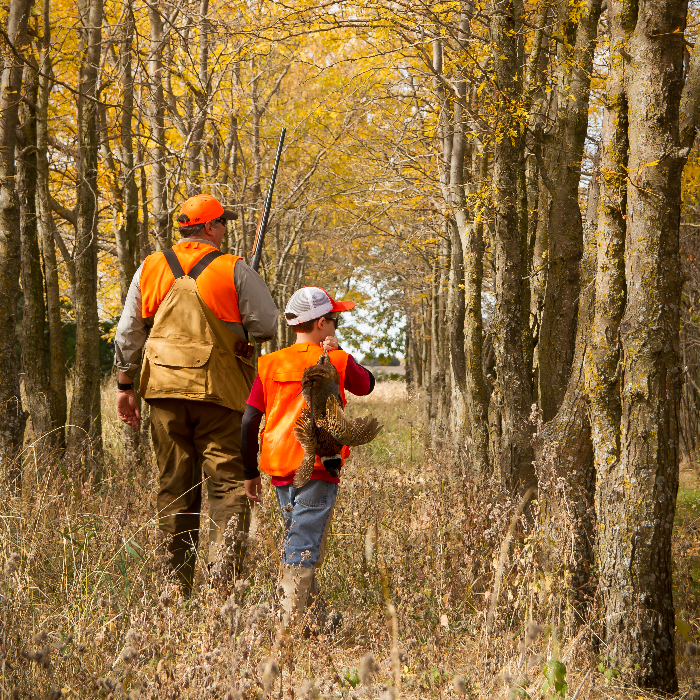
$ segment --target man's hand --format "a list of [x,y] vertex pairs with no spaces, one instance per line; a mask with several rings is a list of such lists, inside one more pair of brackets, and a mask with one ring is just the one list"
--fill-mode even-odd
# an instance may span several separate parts
[[339,347],[338,339],[334,336],[327,336],[323,342],[322,347],[324,350],[333,351],[338,349]]
[[135,430],[139,430],[141,416],[137,398],[133,389],[128,391],[119,390],[117,400],[117,412],[119,419],[129,425]]
[[262,488],[261,481],[261,477],[259,476],[255,478],[248,480],[244,480],[246,495],[249,499],[255,502],[260,502],[260,495]]

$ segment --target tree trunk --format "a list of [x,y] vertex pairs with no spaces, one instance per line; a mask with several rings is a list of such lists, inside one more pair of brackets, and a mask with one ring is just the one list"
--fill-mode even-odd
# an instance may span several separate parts
[[141,145],[141,141],[137,132],[137,154],[139,163],[138,170],[139,170],[141,198],[141,220],[139,226],[139,235],[138,239],[139,251],[139,263],[142,263],[148,255],[152,253],[149,237],[149,221],[148,198],[148,181],[146,171],[144,164],[144,154]]
[[[625,298],[625,273],[624,266],[627,154],[628,150],[627,129],[628,114],[625,87],[626,53],[623,48],[636,17],[623,16],[623,1],[617,0],[611,3],[609,10],[611,65],[607,83],[607,92],[601,137],[601,186],[598,228],[595,309],[592,330],[590,360],[587,372],[591,423],[597,473],[604,481],[608,472],[619,460],[620,397],[617,389],[619,352],[619,324],[624,310]],[[603,527],[602,513],[597,514]]]
[[120,131],[123,208],[123,224],[117,228],[116,243],[119,266],[121,302],[123,306],[132,279],[140,259],[139,249],[138,210],[138,191],[134,161],[133,130],[132,126],[134,99],[134,89],[132,69],[132,47],[134,31],[134,20],[132,8],[128,7],[124,24],[124,37],[121,54],[122,94],[122,110],[120,124]]
[[[0,88],[0,374],[3,378],[0,387],[1,420],[0,425],[0,462],[8,470],[13,489],[21,488],[21,473],[14,461],[15,452],[21,446],[26,416],[21,404],[19,378],[15,350],[15,330],[20,268],[20,209],[15,187],[15,150],[19,100],[23,70],[21,62],[11,51],[6,50]],[[27,24],[31,4],[30,0],[10,0],[6,32],[10,42],[20,53],[24,48],[27,37]]]
[[627,304],[619,329],[622,354],[620,388],[619,458],[599,464],[597,501],[599,528],[600,583],[608,653],[638,663],[638,683],[670,693],[677,692],[674,639],[675,622],[672,589],[671,541],[678,483],[678,417],[681,370],[679,360],[679,310],[682,281],[679,250],[681,175],[685,159],[679,152],[679,108],[683,83],[683,53],[687,3],[640,0],[637,17],[630,17],[628,3],[612,3],[622,29],[628,20],[633,30],[625,47],[630,63],[627,97],[629,108],[629,155],[627,204],[625,264]]
[[500,436],[492,451],[504,488],[523,494],[536,484],[531,443],[532,429],[530,419],[531,392],[523,355],[521,302],[523,269],[517,206],[517,175],[522,145],[521,127],[515,114],[519,93],[514,77],[517,73],[517,40],[513,0],[493,0],[491,33],[498,97],[497,111],[499,118],[494,153],[493,178],[495,225],[496,300],[493,321],[493,329],[498,388],[494,392],[500,415]]
[[526,221],[521,233],[526,237],[521,246],[526,252],[525,269],[527,273],[523,280],[523,293],[527,303],[523,305],[524,343],[528,342],[524,347],[526,371],[530,381],[533,402],[537,402],[537,387],[534,370],[535,344],[538,340],[539,328],[535,322],[535,317],[532,312],[532,283],[533,262],[539,216],[539,166],[533,156],[527,158],[525,167]]
[[[476,212],[472,226],[467,229],[463,244],[465,284],[465,322],[466,402],[469,425],[468,454],[473,478],[480,482],[488,478],[490,473],[489,462],[488,400],[484,378],[482,353],[483,341],[483,325],[482,304],[484,208],[480,207]],[[478,157],[479,180],[476,186],[480,188],[485,185],[488,175],[488,158],[485,149]]]
[[37,105],[37,188],[36,192],[37,220],[43,260],[46,292],[46,305],[49,334],[49,374],[52,426],[55,430],[54,444],[61,449],[64,445],[65,439],[64,428],[67,416],[65,353],[61,316],[59,283],[49,185],[48,142],[48,114],[51,85],[49,77],[51,71],[50,46],[50,27],[49,0],[43,0],[43,25],[42,48]]
[[208,76],[209,38],[209,22],[207,17],[209,5],[209,0],[200,0],[199,35],[199,59],[198,71],[199,83],[196,102],[197,108],[187,155],[187,193],[188,197],[201,193],[201,176],[203,149],[203,141],[205,125],[209,108],[209,80]]
[[[598,22],[601,11],[601,0],[587,0],[586,6],[577,21],[574,47],[568,51],[562,42],[558,42],[557,93],[557,109],[554,130],[547,143],[548,181],[553,184],[548,210],[548,234],[547,281],[543,300],[542,323],[539,335],[538,354],[540,366],[548,369],[539,373],[539,401],[544,421],[549,421],[554,417],[566,391],[571,370],[575,343],[577,310],[579,295],[579,264],[583,248],[581,215],[578,202],[578,194],[584,145],[587,133],[590,83]],[[571,25],[569,4],[565,4],[560,22],[559,34],[563,36]]]
[[574,614],[569,623],[577,628],[585,619],[588,605],[594,593],[592,574],[595,550],[595,489],[596,479],[586,393],[585,369],[595,301],[596,237],[599,200],[599,165],[596,165],[589,185],[587,218],[584,233],[584,254],[580,264],[581,296],[579,301],[575,353],[567,391],[555,418],[545,424],[534,441],[539,491],[540,523],[543,529],[543,542],[550,547],[543,552],[543,564],[547,571],[567,571],[570,577],[567,582]]
[[[123,307],[133,276],[140,261],[138,210],[139,206],[134,159],[133,127],[134,89],[132,66],[132,48],[134,32],[134,23],[133,8],[129,4],[124,24],[124,36],[120,56],[120,63],[122,87],[122,110],[120,124],[121,186],[123,209],[123,222],[117,229],[116,238],[119,267],[121,302]],[[138,463],[140,457],[139,448],[139,432],[135,431],[128,425],[122,424],[122,436],[124,441],[125,455],[129,463]]]
[[168,207],[165,136],[165,102],[163,84],[163,62],[162,58],[164,39],[160,3],[149,4],[150,36],[150,52],[147,66],[150,85],[150,96],[148,114],[151,133],[151,175],[152,209],[154,221],[154,231],[157,251],[172,247],[171,223]]
[[75,456],[85,448],[101,451],[101,429],[99,339],[100,335],[97,304],[97,254],[98,220],[97,164],[98,148],[97,115],[98,82],[101,50],[101,30],[103,14],[102,0],[90,0],[83,10],[86,21],[83,43],[84,57],[80,74],[81,93],[78,100],[78,155],[76,203],[77,224],[74,255],[76,274],[74,309],[76,320],[76,355],[73,370],[73,383],[68,440],[68,450]]
[[21,274],[24,300],[21,333],[21,358],[23,379],[30,415],[34,441],[48,434],[51,429],[51,416],[49,378],[46,369],[44,332],[46,318],[44,296],[44,287],[38,237],[36,199],[37,173],[37,150],[36,146],[37,128],[36,107],[38,95],[38,76],[35,68],[27,66],[24,70],[24,93],[27,98],[20,111],[20,127],[17,148],[17,187],[20,205]]

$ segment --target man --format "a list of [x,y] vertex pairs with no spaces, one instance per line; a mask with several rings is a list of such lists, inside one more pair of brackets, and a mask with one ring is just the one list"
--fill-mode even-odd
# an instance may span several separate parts
[[[226,231],[226,222],[237,217],[210,195],[198,195],[186,201],[178,218],[182,240],[171,249],[148,256],[133,278],[115,337],[115,361],[118,371],[117,411],[120,419],[138,430],[140,417],[133,381],[143,358],[139,392],[151,407],[151,432],[160,475],[157,503],[161,530],[173,537],[169,545],[172,566],[187,594],[192,590],[202,495],[202,470],[206,478],[209,500],[209,556],[212,560],[232,517],[235,532],[247,532],[251,513],[245,494],[243,464],[240,449],[241,420],[254,376],[253,350],[246,338],[248,333],[261,343],[276,333],[278,310],[264,282],[241,258],[218,251]],[[237,543],[235,567],[239,568],[243,544]]]

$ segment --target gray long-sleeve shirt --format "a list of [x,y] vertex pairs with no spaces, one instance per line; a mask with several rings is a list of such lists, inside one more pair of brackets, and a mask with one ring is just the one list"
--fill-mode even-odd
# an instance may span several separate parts
[[[246,331],[259,342],[263,342],[273,337],[276,332],[279,312],[265,283],[260,276],[242,260],[237,260],[234,270],[234,282],[238,298],[238,305],[242,323],[222,321],[231,331],[243,339]],[[130,377],[135,377],[142,360],[142,351],[148,337],[153,319],[143,319],[142,314],[142,301],[140,281],[143,263],[135,273],[130,286],[115,336],[115,366]],[[193,238],[188,240],[212,244],[208,241]]]

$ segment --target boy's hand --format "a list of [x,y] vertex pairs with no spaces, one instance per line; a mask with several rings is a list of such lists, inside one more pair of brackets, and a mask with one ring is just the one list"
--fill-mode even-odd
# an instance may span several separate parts
[[323,342],[321,347],[325,350],[332,351],[339,349],[339,344],[337,338],[334,336],[327,336]]
[[255,478],[248,480],[244,480],[246,495],[249,499],[255,502],[260,502],[260,495],[262,488],[261,481],[261,477],[259,476]]

